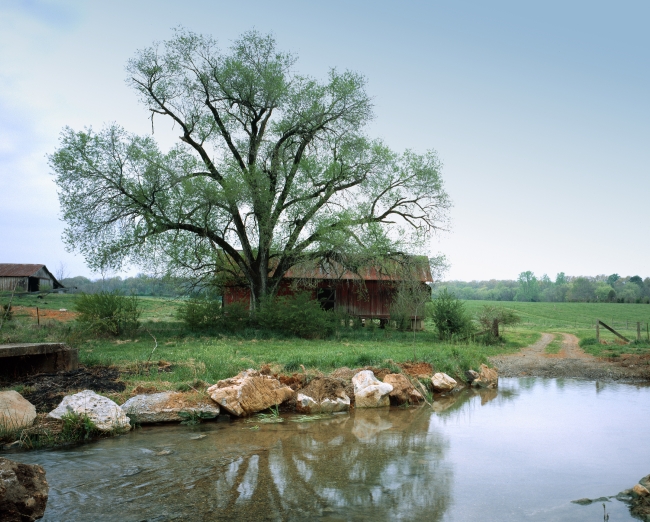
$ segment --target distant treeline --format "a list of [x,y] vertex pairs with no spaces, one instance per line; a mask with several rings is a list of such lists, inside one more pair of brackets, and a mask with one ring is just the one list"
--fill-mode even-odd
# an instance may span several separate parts
[[546,274],[539,278],[533,273],[528,271],[520,274],[517,280],[497,280],[464,282],[460,281],[443,282],[435,288],[434,295],[445,288],[459,298],[469,300],[569,302],[607,302],[630,303],[650,303],[650,278],[642,279],[639,275],[623,277],[616,274],[591,277],[583,276],[567,276],[563,273],[559,273],[553,282]]
[[144,274],[139,274],[134,277],[121,278],[119,276],[94,280],[81,276],[65,278],[60,281],[64,286],[74,292],[91,294],[103,291],[117,291],[125,295],[151,296],[174,297],[187,294],[187,286],[183,280],[167,278],[162,278]]

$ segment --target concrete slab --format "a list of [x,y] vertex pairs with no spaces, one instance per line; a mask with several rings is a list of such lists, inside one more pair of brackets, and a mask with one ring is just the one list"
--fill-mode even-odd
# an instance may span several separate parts
[[19,378],[40,373],[54,373],[52,372],[74,370],[78,368],[78,350],[61,343],[21,343],[0,345],[0,379],[7,381],[15,380]]

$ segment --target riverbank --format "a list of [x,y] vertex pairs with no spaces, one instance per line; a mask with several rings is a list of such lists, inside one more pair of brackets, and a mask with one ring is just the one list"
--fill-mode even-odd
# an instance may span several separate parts
[[498,368],[501,377],[523,377],[527,376],[551,378],[575,378],[600,381],[607,380],[633,382],[650,382],[650,354],[625,354],[615,357],[599,358],[585,352],[579,345],[579,340],[575,335],[566,333],[542,333],[540,339],[533,344],[513,354],[503,354],[490,357],[489,362]]

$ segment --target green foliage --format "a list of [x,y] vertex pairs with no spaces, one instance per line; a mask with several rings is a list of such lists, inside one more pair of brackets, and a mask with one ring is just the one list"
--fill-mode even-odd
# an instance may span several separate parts
[[9,304],[3,304],[1,309],[0,312],[2,314],[4,322],[5,321],[10,321],[13,317],[13,310],[11,305]]
[[200,298],[192,298],[182,303],[177,310],[177,317],[187,325],[192,330],[215,327],[223,320],[223,311],[220,301],[202,297]]
[[420,249],[446,220],[450,203],[441,179],[441,163],[435,151],[395,153],[379,140],[368,137],[368,126],[373,118],[373,103],[361,74],[331,68],[323,80],[297,73],[295,56],[278,48],[273,37],[253,31],[242,34],[228,49],[218,45],[212,37],[179,29],[171,39],[140,50],[128,64],[128,82],[147,111],[156,113],[156,124],[183,129],[176,145],[162,149],[151,135],[136,136],[114,123],[96,132],[90,126],[83,130],[63,129],[59,147],[50,158],[66,228],[64,234],[66,245],[83,254],[90,268],[120,268],[126,261],[148,267],[157,263],[169,273],[204,281],[219,273],[243,280],[250,288],[255,303],[277,292],[280,280],[290,268],[302,262],[329,259],[332,253],[346,255],[362,250],[386,254]]
[[60,438],[65,442],[69,442],[86,441],[100,435],[101,432],[99,431],[91,419],[86,415],[71,412],[62,416],[61,419],[63,423]]
[[485,330],[492,328],[495,319],[499,325],[508,326],[512,326],[521,322],[521,317],[513,310],[509,308],[499,307],[491,305],[484,305],[477,317],[477,319],[481,325]]
[[123,332],[133,331],[139,327],[139,320],[141,313],[140,303],[136,296],[124,296],[117,292],[101,292],[97,294],[80,294],[75,301],[75,309],[79,314],[77,321],[97,333],[107,333],[113,335],[118,335]]
[[433,300],[430,310],[431,318],[435,325],[440,339],[450,339],[454,336],[466,336],[471,334],[473,328],[471,318],[467,313],[463,302],[450,293],[445,289],[439,293],[437,298]]
[[289,296],[279,296],[273,299],[268,298],[261,303],[260,309],[257,313],[256,320],[260,326],[267,329],[291,333],[299,337],[310,339],[324,338],[335,331],[337,316],[332,312],[322,310],[318,301],[314,300],[310,292],[299,292]]

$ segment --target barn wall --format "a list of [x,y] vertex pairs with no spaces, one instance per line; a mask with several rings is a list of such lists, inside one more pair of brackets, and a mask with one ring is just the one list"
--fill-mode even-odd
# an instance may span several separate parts
[[27,287],[27,277],[0,277],[0,291],[5,292],[12,292],[17,282],[16,291],[26,291]]
[[[318,288],[334,288],[336,292],[335,297],[335,310],[343,311],[351,315],[364,318],[390,318],[391,288],[385,282],[377,281],[366,281],[366,292],[361,291],[358,284],[352,281],[323,281],[314,288],[306,288],[302,289],[311,292],[314,299]],[[250,290],[246,287],[227,287],[224,291],[224,305],[227,306],[235,302],[239,302],[250,306]],[[290,281],[283,281],[277,295],[291,295],[295,292],[295,288]]]

